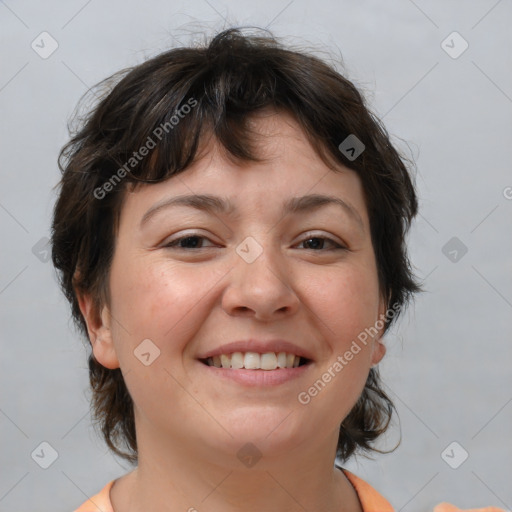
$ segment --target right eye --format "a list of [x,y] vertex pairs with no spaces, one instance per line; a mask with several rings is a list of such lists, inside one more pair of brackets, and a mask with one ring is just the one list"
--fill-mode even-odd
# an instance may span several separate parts
[[203,236],[196,234],[190,234],[183,237],[178,238],[167,243],[162,247],[166,248],[170,248],[185,249],[185,250],[192,249],[200,249],[205,247],[199,247],[202,245],[201,240],[210,240]]

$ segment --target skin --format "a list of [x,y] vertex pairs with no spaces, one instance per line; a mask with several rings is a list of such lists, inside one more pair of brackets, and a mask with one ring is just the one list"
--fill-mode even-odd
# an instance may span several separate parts
[[[120,368],[134,402],[139,455],[138,468],[115,481],[110,495],[115,512],[156,510],[261,511],[362,511],[357,495],[343,473],[333,467],[339,427],[362,392],[370,368],[383,358],[385,351],[380,332],[305,406],[296,398],[326,372],[366,327],[373,326],[385,309],[378,285],[376,262],[370,236],[370,227],[361,181],[355,172],[340,165],[335,173],[321,161],[294,120],[281,112],[254,117],[251,127],[259,133],[259,147],[264,163],[233,163],[212,140],[201,158],[183,173],[168,180],[128,192],[123,205],[109,281],[111,302],[95,312],[91,296],[79,297],[96,359],[107,368]],[[301,377],[265,390],[215,378],[196,358],[206,351],[232,341],[251,338],[267,339],[282,338],[308,348],[314,360]],[[160,209],[140,228],[141,219],[150,208],[173,196],[205,193],[231,199],[238,211],[238,215],[210,214],[183,205]],[[349,203],[361,218],[361,225],[337,205],[328,205],[306,214],[281,215],[281,205],[287,199],[314,193],[335,196]],[[250,265],[235,250],[249,235],[257,241],[264,252]],[[160,356],[146,367],[133,353],[144,339],[149,339],[160,349]],[[255,444],[263,457],[248,469],[236,455],[248,441]],[[170,242],[193,233],[204,238],[176,246],[164,247]]]

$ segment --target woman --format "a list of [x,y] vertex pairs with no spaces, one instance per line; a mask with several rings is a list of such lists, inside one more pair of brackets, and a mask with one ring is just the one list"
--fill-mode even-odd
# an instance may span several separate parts
[[[390,503],[367,483],[339,466],[358,450],[374,451],[373,443],[388,427],[393,405],[380,386],[377,366],[385,354],[384,334],[419,287],[410,271],[404,235],[417,211],[417,200],[409,173],[380,123],[371,115],[354,85],[317,58],[287,49],[270,37],[249,37],[234,29],[219,33],[206,47],[173,49],[127,71],[95,109],[61,154],[62,183],[53,221],[53,260],[74,316],[92,344],[89,362],[94,414],[111,451],[138,466],[132,472],[112,481],[77,510],[129,512],[142,510],[275,511],[392,511]],[[447,504],[435,510],[454,510]]]

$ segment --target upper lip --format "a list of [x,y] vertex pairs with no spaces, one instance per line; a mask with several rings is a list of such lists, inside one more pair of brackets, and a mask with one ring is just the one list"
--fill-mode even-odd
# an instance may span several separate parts
[[262,354],[270,352],[278,353],[283,352],[293,354],[309,360],[313,359],[311,354],[308,350],[288,341],[280,339],[265,340],[249,339],[231,342],[210,350],[201,354],[197,359],[204,359],[225,354],[231,354],[235,352],[252,352]]

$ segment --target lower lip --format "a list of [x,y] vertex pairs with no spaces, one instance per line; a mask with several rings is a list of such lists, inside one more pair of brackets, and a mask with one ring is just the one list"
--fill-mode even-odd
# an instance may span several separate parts
[[274,370],[256,370],[240,369],[218,368],[213,366],[209,366],[199,361],[200,365],[213,376],[237,382],[239,384],[247,386],[259,386],[263,387],[280,385],[298,378],[306,372],[311,365],[310,363],[294,368],[282,368]]

